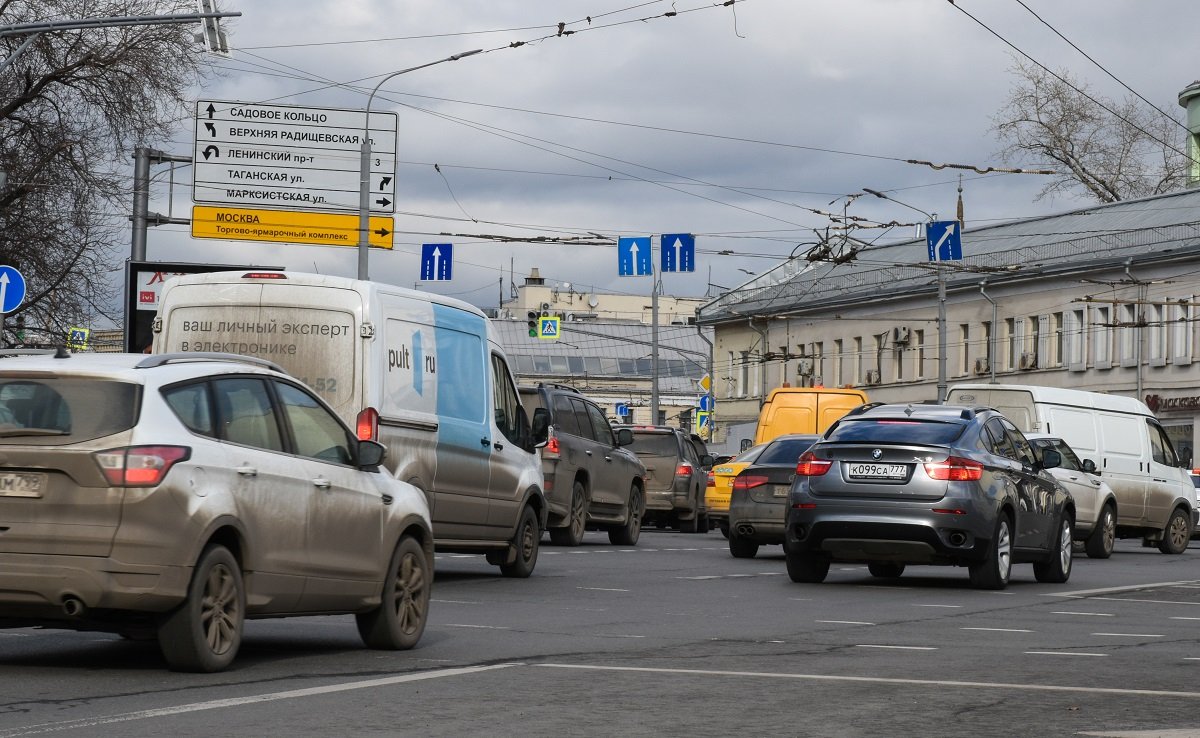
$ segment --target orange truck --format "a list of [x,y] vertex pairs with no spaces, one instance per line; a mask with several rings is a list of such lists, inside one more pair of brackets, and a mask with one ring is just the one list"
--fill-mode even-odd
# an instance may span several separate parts
[[862,390],[845,388],[801,387],[781,387],[772,391],[761,408],[754,441],[755,445],[764,444],[783,434],[801,433],[806,434],[823,434],[828,427],[848,413],[852,409],[869,401],[866,393]]

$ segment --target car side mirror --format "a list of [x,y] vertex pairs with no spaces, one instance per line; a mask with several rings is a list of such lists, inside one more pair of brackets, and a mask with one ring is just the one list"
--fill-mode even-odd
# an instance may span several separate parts
[[385,446],[378,442],[370,440],[360,440],[358,443],[357,454],[358,466],[361,468],[369,468],[378,467],[383,461],[386,456],[387,450]]
[[1090,459],[1084,459],[1082,462],[1082,470],[1086,473],[1099,475],[1100,472],[1095,463]]
[[537,407],[534,411],[533,417],[531,425],[532,429],[532,440],[535,447],[541,447],[547,443],[550,423],[550,415],[548,409],[541,407]]
[[1056,468],[1062,466],[1062,457],[1060,453],[1053,449],[1044,449],[1042,452],[1041,468],[1046,469]]
[[634,439],[631,429],[625,428],[620,428],[616,430],[616,440],[617,446],[624,446],[633,445]]
[[712,468],[714,461],[713,456],[709,454],[703,454],[700,458],[701,463],[702,467],[706,468]]

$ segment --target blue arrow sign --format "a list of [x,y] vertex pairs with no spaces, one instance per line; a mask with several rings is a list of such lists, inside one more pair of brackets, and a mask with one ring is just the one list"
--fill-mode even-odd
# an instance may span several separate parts
[[7,265],[0,265],[0,312],[7,313],[12,312],[23,302],[26,292],[26,283],[22,274],[16,269]]
[[695,238],[693,234],[679,233],[675,234],[661,234],[661,263],[663,272],[673,271],[688,272],[695,272]]
[[653,274],[651,256],[651,239],[648,235],[644,237],[622,237],[618,239],[618,276],[641,276]]
[[421,281],[448,281],[452,279],[452,258],[453,248],[452,244],[423,244],[421,258]]
[[704,411],[711,412],[714,404],[714,398],[710,395],[703,395],[699,398],[698,405],[699,410]]
[[627,403],[615,403],[615,414],[618,416],[626,416],[630,414],[629,407]]
[[926,224],[928,253],[930,261],[956,261],[962,259],[961,235],[958,221],[934,221]]

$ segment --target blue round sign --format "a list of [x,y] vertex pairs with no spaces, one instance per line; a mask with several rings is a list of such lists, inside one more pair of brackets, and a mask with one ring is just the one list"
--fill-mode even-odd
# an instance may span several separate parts
[[0,312],[7,313],[12,312],[23,302],[26,292],[26,286],[25,279],[17,269],[7,265],[0,265]]

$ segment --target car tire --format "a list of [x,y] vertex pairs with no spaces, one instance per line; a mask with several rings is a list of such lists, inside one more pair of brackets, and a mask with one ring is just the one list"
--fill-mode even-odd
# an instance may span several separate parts
[[535,567],[538,555],[541,534],[537,517],[533,509],[527,506],[523,511],[511,544],[516,548],[516,558],[511,564],[501,563],[500,568],[502,574],[507,577],[514,578],[526,578],[531,575]]
[[697,521],[697,532],[703,534],[707,534],[711,529],[710,521],[707,514],[698,514]]
[[890,562],[870,562],[868,565],[868,571],[874,577],[879,578],[892,579],[901,577],[905,569],[905,564]]
[[786,563],[788,575],[793,582],[800,583],[822,583],[827,576],[830,566],[830,558],[817,554],[798,553],[786,552]]
[[383,585],[380,605],[372,611],[356,615],[357,628],[363,642],[368,648],[380,650],[405,650],[413,648],[421,638],[427,622],[433,573],[421,544],[411,536],[403,536],[397,545],[392,555]]
[[226,668],[235,658],[242,639],[245,610],[245,590],[239,563],[225,546],[211,545],[203,551],[194,569],[185,602],[161,620],[156,633],[160,649],[171,670],[195,672],[215,672]]
[[551,541],[554,545],[574,547],[582,543],[586,527],[588,503],[586,490],[581,481],[576,480],[573,485],[570,510],[567,526],[560,528],[551,528],[549,532]]
[[734,558],[754,558],[760,548],[760,544],[756,541],[739,536],[735,532],[731,532],[728,541],[729,551]]
[[1112,505],[1106,504],[1102,509],[1094,529],[1085,542],[1085,551],[1088,557],[1093,558],[1105,559],[1111,557],[1115,544],[1116,516]]
[[722,534],[726,539],[730,539],[730,528],[728,522],[723,522],[719,523],[719,528]]
[[1012,558],[1012,528],[1009,516],[1002,513],[999,517],[984,560],[970,565],[969,570],[970,582],[973,588],[999,590],[1006,587],[1011,576]]
[[619,527],[610,529],[608,533],[611,544],[615,545],[632,546],[636,544],[640,536],[643,514],[641,489],[635,484],[631,488],[627,518],[625,524]]
[[1191,536],[1191,522],[1188,513],[1181,507],[1177,507],[1172,512],[1163,531],[1163,539],[1157,543],[1159,551],[1165,554],[1181,554],[1186,550]]
[[698,513],[692,516],[689,520],[680,520],[678,526],[680,532],[685,533],[695,533],[698,531],[699,515]]
[[1034,562],[1033,566],[1035,577],[1039,583],[1065,583],[1069,578],[1072,567],[1073,545],[1072,535],[1074,523],[1073,519],[1068,515],[1064,515],[1058,524],[1058,532],[1050,553],[1044,561]]

